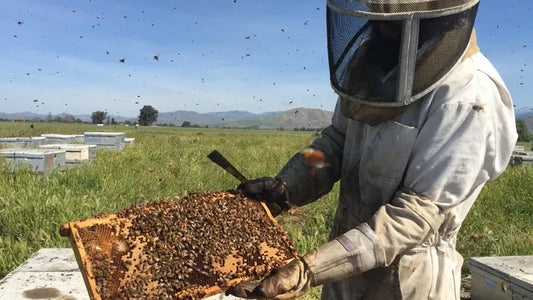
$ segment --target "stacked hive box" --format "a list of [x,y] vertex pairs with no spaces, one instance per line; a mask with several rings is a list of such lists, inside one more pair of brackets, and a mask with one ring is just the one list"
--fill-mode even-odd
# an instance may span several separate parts
[[533,299],[533,256],[508,256],[506,257],[473,257],[469,259],[469,266],[472,273],[472,290],[471,295],[473,300],[481,299],[484,300],[497,300],[501,299],[518,300]]
[[42,137],[46,138],[45,144],[70,144],[79,142],[83,142],[83,136],[81,135],[73,135],[53,134],[41,134],[41,138]]
[[12,148],[8,149],[0,149],[0,156],[4,157],[6,161],[13,169],[17,169],[21,167],[28,167],[33,170],[45,172],[48,172],[58,167],[65,165],[65,156],[66,152],[62,150],[52,149],[38,149],[16,148]]
[[72,144],[51,144],[47,145],[42,145],[38,147],[45,149],[53,149],[62,150],[66,152],[65,157],[65,162],[67,166],[72,165],[77,165],[83,163],[88,163],[92,161],[96,155],[96,145]]
[[46,138],[44,137],[11,137],[7,138],[0,138],[0,144],[5,145],[12,147],[37,147],[40,145],[44,144]]
[[84,132],[84,143],[86,144],[97,145],[98,148],[103,148],[119,150],[124,148],[125,143],[124,141],[125,137],[125,133],[121,132]]
[[135,138],[125,138],[124,141],[125,145],[133,145],[135,142]]

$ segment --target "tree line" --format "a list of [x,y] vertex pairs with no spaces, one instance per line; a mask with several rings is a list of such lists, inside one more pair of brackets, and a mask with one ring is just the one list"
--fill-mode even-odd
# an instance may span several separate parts
[[517,119],[516,122],[516,127],[518,135],[518,141],[522,142],[526,142],[533,141],[533,134],[530,133],[526,122],[524,119]]
[[[146,105],[140,109],[140,113],[138,117],[138,124],[142,126],[147,126],[152,124],[156,122],[158,117],[158,111],[150,105]],[[103,111],[94,111],[91,116],[92,124],[103,124],[105,119],[107,124],[115,124],[117,123],[114,118],[110,118],[107,116],[107,112]]]

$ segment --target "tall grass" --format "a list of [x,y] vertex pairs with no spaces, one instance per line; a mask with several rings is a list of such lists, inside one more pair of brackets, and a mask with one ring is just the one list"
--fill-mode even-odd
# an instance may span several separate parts
[[[89,164],[62,170],[57,169],[47,175],[34,173],[28,170],[19,170],[15,174],[6,166],[0,167],[0,279],[40,248],[47,247],[69,247],[68,241],[58,235],[58,227],[66,222],[90,217],[100,212],[112,213],[135,202],[147,203],[152,201],[183,196],[190,192],[209,190],[225,190],[234,188],[239,184],[236,180],[205,157],[215,148],[223,154],[248,178],[275,175],[292,155],[312,141],[314,134],[306,132],[233,130],[165,127],[100,127],[84,124],[73,125],[36,123],[33,130],[28,124],[0,123],[0,136],[37,136],[43,133],[58,133],[81,134],[85,131],[126,131],[126,136],[136,138],[136,144],[121,151],[98,150],[96,160]],[[533,168],[511,167],[500,177],[486,186],[463,225],[458,241],[458,249],[465,257],[493,255],[524,255],[533,253]],[[298,252],[303,254],[326,242],[332,225],[338,196],[338,185],[330,193],[312,204],[297,209],[293,215],[281,215],[278,219],[296,246]],[[319,297],[320,289],[314,289],[304,299],[315,299]]]
[[457,250],[466,257],[477,256],[498,256],[533,255],[533,167],[510,166],[500,177],[486,185],[463,224],[458,240]]

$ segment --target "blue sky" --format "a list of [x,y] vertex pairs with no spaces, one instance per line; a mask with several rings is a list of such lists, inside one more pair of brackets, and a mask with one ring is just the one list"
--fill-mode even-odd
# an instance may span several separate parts
[[[203,112],[242,110],[258,113],[304,107],[333,110],[336,97],[330,86],[327,59],[325,20],[325,1],[311,0],[159,0],[155,1],[141,0],[19,0],[3,1],[0,13],[0,96],[0,112],[16,112],[88,114],[96,110],[104,110],[113,115],[136,116],[143,105],[152,105],[161,112],[188,110]],[[527,0],[497,1],[482,0],[476,24],[480,47],[498,69],[511,92],[517,108],[533,107],[533,4]]]

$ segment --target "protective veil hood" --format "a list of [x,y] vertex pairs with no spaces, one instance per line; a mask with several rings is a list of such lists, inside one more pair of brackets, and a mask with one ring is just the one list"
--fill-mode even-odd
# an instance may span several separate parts
[[466,49],[471,35],[477,11],[479,0],[440,0],[436,1],[408,0],[327,0],[327,20],[328,50],[331,85],[344,101],[380,107],[399,107],[407,105],[419,99],[435,88],[446,76],[460,60]]

